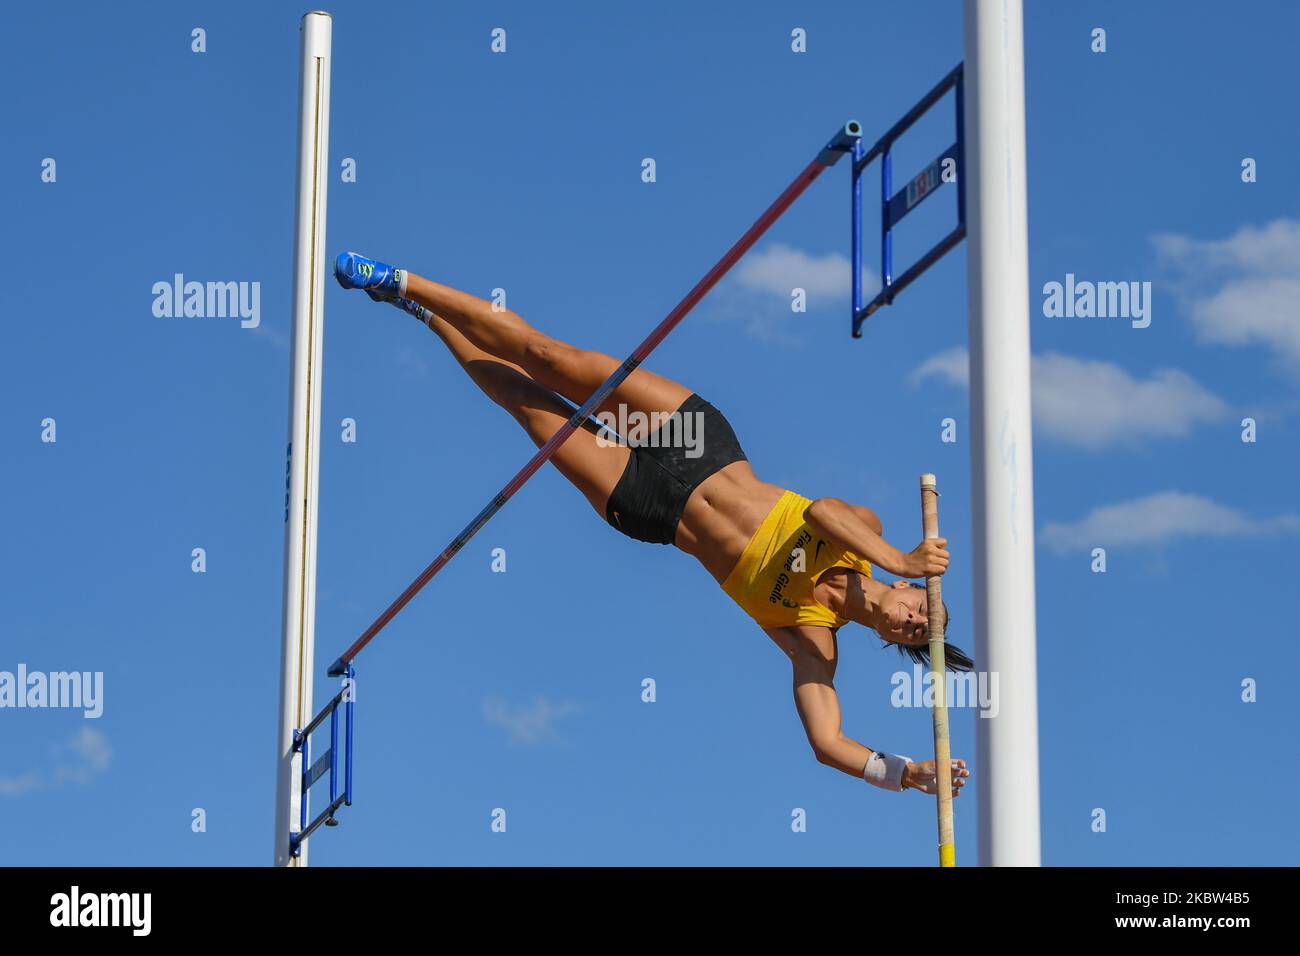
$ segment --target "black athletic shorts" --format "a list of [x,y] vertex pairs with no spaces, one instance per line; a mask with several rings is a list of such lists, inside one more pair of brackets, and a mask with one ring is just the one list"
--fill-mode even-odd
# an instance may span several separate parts
[[676,528],[691,493],[705,480],[726,466],[747,459],[732,428],[720,411],[694,393],[648,439],[632,447],[626,467],[607,504],[606,519],[615,529],[632,538],[652,543],[669,544],[674,542]]

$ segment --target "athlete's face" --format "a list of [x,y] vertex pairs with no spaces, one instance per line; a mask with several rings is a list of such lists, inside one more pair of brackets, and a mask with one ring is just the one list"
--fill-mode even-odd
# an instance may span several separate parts
[[926,590],[912,587],[907,581],[895,581],[881,600],[881,621],[877,629],[882,638],[892,643],[915,647],[924,647],[928,640],[928,604]]

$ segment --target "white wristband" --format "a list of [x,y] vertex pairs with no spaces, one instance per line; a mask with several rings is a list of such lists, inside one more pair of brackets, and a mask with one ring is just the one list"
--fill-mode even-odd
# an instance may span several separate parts
[[884,753],[878,751],[873,753],[867,762],[863,772],[863,779],[869,784],[894,792],[902,791],[902,775],[911,759],[904,756]]

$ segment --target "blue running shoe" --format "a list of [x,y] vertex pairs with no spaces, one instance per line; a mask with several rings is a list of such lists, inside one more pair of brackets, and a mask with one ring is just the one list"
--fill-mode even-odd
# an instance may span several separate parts
[[336,280],[344,289],[361,289],[376,301],[391,301],[400,297],[404,291],[406,273],[387,264],[350,252],[344,252],[337,257],[334,272]]

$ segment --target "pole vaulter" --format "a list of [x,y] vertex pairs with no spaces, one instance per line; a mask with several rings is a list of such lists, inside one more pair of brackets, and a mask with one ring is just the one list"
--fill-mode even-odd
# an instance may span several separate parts
[[560,430],[555,433],[449,544],[330,666],[327,673],[335,677],[344,676],[350,663],[415,596],[558,450],[589,418],[598,407],[654,350],[816,179],[852,149],[861,136],[860,123],[851,120],[826,145],[764,212],[610,376],[591,395]]

